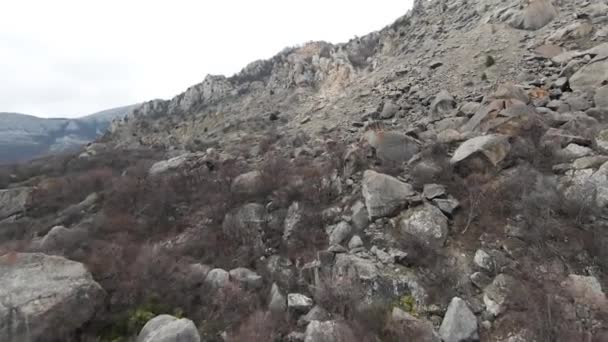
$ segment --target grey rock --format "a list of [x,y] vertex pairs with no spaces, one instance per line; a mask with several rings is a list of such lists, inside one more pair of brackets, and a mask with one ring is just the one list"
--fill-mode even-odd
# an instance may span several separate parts
[[357,276],[359,279],[368,280],[376,278],[379,274],[378,268],[374,262],[368,259],[365,259],[354,255],[346,254],[337,254],[335,260],[334,271],[336,275],[349,276]]
[[601,87],[606,80],[608,80],[608,57],[598,58],[597,57],[588,64],[577,71],[569,80],[570,86],[573,91],[579,91],[583,92],[595,89]]
[[399,109],[399,106],[397,105],[393,102],[392,101],[388,101],[383,104],[383,107],[380,113],[380,118],[385,119],[389,119],[395,116]]
[[230,280],[230,276],[228,272],[222,269],[216,268],[209,271],[205,279],[205,283],[206,283],[213,288],[222,288],[228,284]]
[[490,284],[491,284],[492,280],[489,276],[482,272],[476,272],[472,274],[471,273],[470,279],[471,281],[477,288],[482,290]]
[[[590,156],[586,157],[583,157],[575,160],[571,165],[573,169],[578,170],[594,168],[597,168],[608,161],[608,156]],[[604,148],[608,149],[608,140]],[[598,147],[601,147],[599,141],[598,143]],[[608,132],[606,132],[606,133],[608,137]]]
[[240,284],[244,287],[248,289],[259,289],[263,284],[263,280],[261,276],[255,272],[249,269],[240,267],[229,271],[230,278],[234,280]]
[[455,152],[450,161],[453,164],[457,165],[462,163],[474,156],[478,155],[482,156],[493,165],[497,166],[500,162],[506,158],[511,148],[507,136],[499,134],[491,134],[470,139],[461,144]]
[[603,151],[608,152],[608,129],[604,129],[598,133],[595,139],[597,146],[598,147]]
[[563,149],[564,154],[570,158],[579,158],[587,156],[593,154],[593,150],[590,148],[576,144],[572,143],[568,145]]
[[358,201],[351,207],[352,217],[352,221],[354,228],[358,231],[362,231],[368,227],[369,221],[369,216],[365,205],[362,201]]
[[464,115],[468,117],[472,116],[480,109],[481,105],[480,103],[476,102],[467,102],[460,106],[460,112],[464,114]]
[[52,251],[70,250],[71,251],[77,248],[78,243],[85,241],[88,235],[87,232],[82,229],[69,229],[63,226],[55,226],[40,240],[40,250],[45,252]]
[[458,297],[454,297],[450,303],[439,330],[439,334],[444,342],[460,342],[479,341],[477,319],[464,300]]
[[398,227],[403,232],[414,236],[427,245],[438,247],[444,244],[448,234],[448,218],[436,207],[429,204],[424,205],[408,209],[398,219]]
[[263,182],[263,177],[261,171],[252,171],[240,175],[236,177],[233,181],[231,185],[231,192],[242,195],[253,195],[259,193],[262,189],[264,185]]
[[327,321],[331,319],[331,315],[326,310],[321,307],[317,305],[312,308],[307,314],[301,317],[298,321],[298,326],[306,326],[312,321],[317,321],[322,322]]
[[370,250],[371,253],[375,255],[381,263],[386,264],[390,264],[394,263],[394,258],[388,253],[380,249],[376,246],[372,246]]
[[212,270],[210,266],[198,263],[194,264],[190,264],[188,268],[188,273],[186,276],[186,281],[190,287],[195,288],[199,287],[204,284],[208,273]]
[[273,283],[270,294],[268,307],[271,312],[276,314],[285,312],[287,308],[287,302],[284,296],[281,292],[277,284]]
[[480,249],[476,251],[474,258],[474,262],[476,266],[488,272],[493,272],[494,268],[494,262],[492,258],[488,253],[481,249]]
[[537,30],[543,27],[552,21],[559,14],[550,0],[537,0],[521,4],[516,2],[506,9],[502,8],[497,11],[496,18],[502,21],[506,21],[512,28],[528,30]]
[[338,321],[327,321],[323,322],[317,321],[311,321],[308,325],[305,332],[305,342],[333,342],[352,341],[356,341],[357,339],[352,331],[345,323]]
[[389,175],[381,174],[371,170],[367,170],[364,174],[362,191],[368,213],[370,219],[374,219],[389,216],[393,214],[405,205],[409,199],[415,195],[413,188],[410,184],[405,183]]
[[452,95],[446,90],[443,90],[435,96],[435,98],[431,104],[431,110],[433,114],[440,117],[449,114],[453,112],[456,106],[456,103]]
[[149,172],[150,175],[159,175],[167,172],[176,170],[180,168],[191,160],[204,156],[200,153],[186,153],[181,155],[165,160],[157,162],[150,167]]
[[290,312],[299,313],[307,313],[312,307],[314,303],[312,299],[302,294],[296,293],[291,293],[287,295],[287,307]]
[[227,213],[222,224],[222,228],[227,235],[233,238],[252,245],[259,250],[263,249],[263,244],[262,237],[267,225],[267,216],[266,209],[263,205],[256,203],[248,203]]
[[326,229],[329,236],[329,245],[339,245],[352,234],[352,228],[346,221],[342,221],[334,226],[330,226]]
[[350,240],[348,244],[349,249],[353,249],[358,248],[363,246],[363,242],[359,236],[358,235],[354,235]]
[[459,208],[460,204],[458,200],[451,196],[447,196],[449,197],[446,199],[438,198],[432,199],[432,203],[436,206],[444,213],[448,215],[453,215],[457,208]]
[[7,254],[0,257],[0,341],[26,341],[59,340],[72,333],[83,324],[93,317],[103,303],[105,293],[99,284],[95,282],[83,264],[68,260],[62,257],[33,253],[19,253],[13,256]]
[[284,287],[288,287],[291,281],[295,276],[294,266],[292,262],[288,259],[284,257],[277,255],[273,255],[268,258],[266,265],[266,269],[272,281],[277,282],[280,286]]
[[294,233],[300,226],[303,216],[302,210],[298,202],[293,202],[289,207],[286,215],[284,223],[284,227],[283,240],[285,241],[289,241],[291,237]]
[[431,322],[417,318],[406,312],[394,306],[391,313],[391,321],[396,324],[401,330],[411,336],[416,336],[416,341],[423,342],[441,342],[441,339],[435,331]]
[[366,141],[374,150],[375,148],[376,155],[381,161],[393,163],[402,163],[407,161],[420,151],[419,143],[416,140],[409,136],[400,132],[394,131],[389,131],[382,128],[373,127],[369,127],[363,135],[362,140]]
[[26,204],[31,192],[31,189],[26,187],[21,187],[19,188],[15,188],[0,190],[0,220],[4,219],[11,216],[19,214],[25,211],[26,207]]
[[521,305],[525,298],[526,295],[525,290],[517,280],[511,276],[504,274],[500,274],[494,278],[493,282],[484,289],[483,294],[483,300],[487,311],[496,317],[500,315],[510,308],[516,308]]
[[200,336],[194,323],[190,320],[185,318],[179,319],[173,316],[167,315],[160,315],[155,317],[146,323],[137,337],[136,342],[200,342]]
[[595,104],[595,106],[599,108],[608,109],[608,85],[605,85],[595,90],[594,100]]
[[446,195],[447,193],[446,187],[442,185],[438,184],[425,184],[423,188],[423,195],[426,199],[431,200],[438,197],[442,197]]

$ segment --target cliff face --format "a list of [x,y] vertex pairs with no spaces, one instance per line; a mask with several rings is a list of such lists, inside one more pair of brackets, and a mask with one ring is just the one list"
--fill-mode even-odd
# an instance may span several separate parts
[[18,113],[0,113],[0,163],[23,161],[50,153],[73,150],[95,139],[107,131],[113,119],[123,117],[135,106],[125,106],[104,111],[76,119],[46,119]]

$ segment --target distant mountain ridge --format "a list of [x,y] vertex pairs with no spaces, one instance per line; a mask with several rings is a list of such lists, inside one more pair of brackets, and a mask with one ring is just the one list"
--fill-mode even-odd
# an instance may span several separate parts
[[93,140],[107,130],[113,119],[126,116],[136,105],[130,105],[106,110],[74,119],[60,118],[41,118],[27,114],[0,112],[0,163],[14,162],[27,160],[50,153],[64,151],[76,148]]

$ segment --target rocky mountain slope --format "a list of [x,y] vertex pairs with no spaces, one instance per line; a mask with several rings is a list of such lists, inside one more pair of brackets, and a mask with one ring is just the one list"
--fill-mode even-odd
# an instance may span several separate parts
[[64,151],[77,148],[93,140],[104,133],[108,128],[113,119],[123,117],[135,106],[126,106],[107,110],[75,119],[64,119],[58,118],[46,119],[18,113],[0,113],[0,163],[28,160],[48,153]]
[[[608,340],[608,126],[608,2],[581,0],[418,0],[411,11],[386,28],[338,46],[318,41],[285,50],[270,60],[254,62],[233,77],[211,76],[172,99],[146,102],[79,154],[3,168],[0,178],[0,290],[0,325],[0,340],[117,341],[294,341],[317,342],[370,341],[594,341]],[[70,320],[63,330],[54,331],[48,322]],[[44,298],[40,305],[31,305],[32,298]]]

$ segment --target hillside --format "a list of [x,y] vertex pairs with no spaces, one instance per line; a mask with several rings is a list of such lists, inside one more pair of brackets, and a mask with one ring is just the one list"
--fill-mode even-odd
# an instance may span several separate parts
[[50,153],[74,150],[86,144],[106,132],[113,119],[123,117],[135,106],[125,106],[96,113],[75,119],[52,118],[48,119],[17,113],[0,113],[0,163],[19,161],[24,161]]
[[0,168],[0,194],[0,340],[181,342],[218,341],[390,342],[403,341],[443,342],[608,341],[608,68],[608,0],[416,0],[412,10],[387,27],[342,44],[311,42],[284,50],[271,59],[253,62],[234,76],[209,76],[173,99],[144,102],[93,143],[74,153]]

